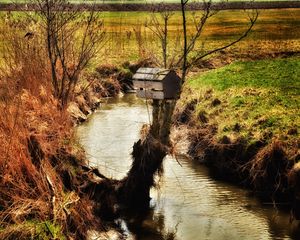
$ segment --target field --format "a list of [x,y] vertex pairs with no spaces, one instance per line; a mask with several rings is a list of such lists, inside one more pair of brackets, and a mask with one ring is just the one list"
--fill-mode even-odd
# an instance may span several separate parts
[[[259,18],[251,34],[243,41],[233,47],[230,51],[237,57],[243,54],[254,58],[258,55],[270,54],[278,52],[293,51],[300,51],[300,33],[296,30],[300,25],[300,9],[285,9],[283,10],[261,10],[259,14]],[[120,63],[127,60],[134,60],[151,55],[159,56],[160,44],[155,35],[145,25],[146,21],[150,18],[149,12],[140,12],[136,13],[128,12],[117,12],[109,13],[107,12],[102,14],[106,28],[108,40],[108,44],[105,48],[111,63]],[[200,45],[204,44],[204,48],[210,49],[216,46],[219,46],[239,36],[247,26],[247,16],[243,11],[235,10],[221,12],[209,21],[202,36]],[[176,40],[180,39],[180,33],[181,29],[179,12],[170,18],[170,36],[169,45],[171,52],[176,51],[180,51],[181,47]],[[188,27],[189,32],[193,31],[194,27],[191,23]]]
[[[151,13],[147,12],[102,12],[99,17],[103,19],[106,36],[102,53],[97,56],[92,65],[94,67],[103,64],[103,55],[106,63],[119,65],[127,61],[136,61],[142,58],[151,58],[155,59],[157,65],[161,64],[161,50],[160,43],[155,34],[145,25],[151,18]],[[258,20],[249,36],[245,39],[230,49],[226,54],[228,61],[242,58],[259,59],[265,56],[276,55],[287,52],[300,52],[300,33],[298,29],[300,25],[300,9],[276,9],[274,10],[260,10]],[[210,19],[197,46],[207,49],[222,45],[236,38],[246,29],[248,24],[247,13],[240,10],[226,10],[219,13]],[[173,57],[181,51],[181,34],[182,28],[180,22],[180,13],[176,11],[169,21],[169,58]],[[11,14],[10,18],[7,17],[7,13],[2,12],[0,21],[3,33],[11,30],[5,29],[6,19],[13,19],[20,21],[27,15],[18,11]],[[17,30],[20,36],[32,31],[37,27],[34,22]],[[191,13],[189,13],[188,33],[191,35],[194,29],[191,19]]]

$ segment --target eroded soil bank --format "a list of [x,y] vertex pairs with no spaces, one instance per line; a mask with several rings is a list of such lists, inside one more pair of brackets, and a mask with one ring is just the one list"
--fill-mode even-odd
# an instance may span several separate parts
[[73,99],[69,104],[67,109],[72,118],[73,124],[78,124],[86,121],[89,115],[101,105],[101,101],[106,98],[115,96],[132,90],[133,88],[132,81],[132,77],[139,67],[150,66],[153,64],[149,59],[145,59],[134,63],[125,62],[120,66],[111,65],[109,64],[105,65],[101,65],[98,67],[91,73],[84,77],[86,78],[86,83],[82,84],[81,88]]

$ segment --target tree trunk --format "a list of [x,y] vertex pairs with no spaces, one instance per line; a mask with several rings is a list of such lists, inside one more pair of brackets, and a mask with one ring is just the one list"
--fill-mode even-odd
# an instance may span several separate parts
[[183,1],[185,0],[181,0],[181,5],[182,21],[184,44],[183,55],[182,72],[182,82],[186,81],[185,80],[186,75],[187,71],[187,56],[188,52],[187,47],[187,32],[186,21],[185,8],[186,2]]
[[122,181],[118,193],[120,202],[129,207],[139,208],[144,208],[149,206],[150,196],[150,188],[155,185],[154,179],[156,174],[159,174],[162,166],[163,160],[168,153],[170,142],[169,136],[173,112],[176,104],[176,100],[153,100],[152,105],[153,109],[152,113],[153,121],[147,134],[145,137],[134,144],[132,154],[133,160],[131,168],[126,177]]

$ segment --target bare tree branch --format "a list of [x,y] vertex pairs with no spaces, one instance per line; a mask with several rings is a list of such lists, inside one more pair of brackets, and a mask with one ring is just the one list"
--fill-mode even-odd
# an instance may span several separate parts
[[[258,18],[258,11],[256,10],[251,14],[248,13],[248,16],[250,24],[243,34],[242,34],[235,40],[221,47],[210,50],[203,53],[203,50],[199,50],[195,49],[196,44],[198,41],[209,18],[217,14],[220,10],[212,10],[212,0],[207,1],[203,0],[203,11],[202,15],[198,20],[195,12],[193,15],[193,22],[195,27],[195,31],[190,38],[188,38],[187,29],[186,10],[186,6],[190,0],[181,0],[182,25],[183,29],[183,39],[184,37],[182,54],[179,58],[176,64],[177,68],[181,64],[182,76],[182,81],[184,82],[187,73],[190,68],[202,59],[212,54],[217,52],[228,48],[239,42],[243,39],[248,36]],[[191,60],[189,57],[192,52],[196,54],[193,56]]]
[[44,30],[46,43],[45,48],[46,47],[48,53],[49,63],[54,94],[60,100],[62,107],[66,106],[71,94],[72,94],[78,81],[80,73],[97,54],[101,43],[104,39],[103,21],[99,20],[99,16],[93,9],[88,12],[80,12],[80,10],[70,9],[68,0],[29,0],[30,2],[35,3],[38,8],[37,12],[40,18],[42,23],[41,25]]
[[249,17],[250,24],[249,26],[244,33],[235,40],[226,45],[222,46],[223,47],[216,48],[207,52],[203,54],[198,54],[193,58],[192,59],[190,63],[188,63],[188,67],[190,67],[193,65],[194,65],[200,60],[212,54],[226,49],[230,47],[239,42],[248,36],[254,25],[257,20],[258,16],[258,12],[259,11],[255,10],[255,15],[253,16],[248,15]]
[[[165,3],[161,3],[156,11],[156,9],[152,9],[151,17],[149,22],[144,25],[157,36],[160,41],[162,50],[163,67],[167,69],[168,55],[168,26],[170,18],[174,15],[174,12],[170,11]],[[158,13],[160,17],[160,18],[157,17]]]

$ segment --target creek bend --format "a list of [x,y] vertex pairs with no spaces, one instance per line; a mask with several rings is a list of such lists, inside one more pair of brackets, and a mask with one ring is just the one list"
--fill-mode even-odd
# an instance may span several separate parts
[[[143,221],[120,221],[129,239],[155,240],[164,239],[197,240],[197,239],[218,240],[228,239],[232,240],[247,239],[300,239],[300,234],[293,225],[289,224],[289,214],[275,209],[270,206],[261,204],[257,199],[248,196],[247,190],[216,180],[211,177],[207,168],[184,157],[179,157],[180,165],[174,158],[168,157],[164,161],[164,172],[159,184],[160,188],[151,190],[151,209]],[[133,93],[122,97],[111,98],[84,123],[77,128],[77,135],[86,152],[90,165],[98,168],[103,175],[117,179],[121,179],[125,176],[131,165],[131,154],[133,143],[138,140],[141,126],[145,123],[149,123],[149,110],[144,102],[136,99]]]

